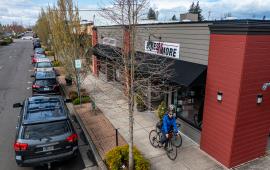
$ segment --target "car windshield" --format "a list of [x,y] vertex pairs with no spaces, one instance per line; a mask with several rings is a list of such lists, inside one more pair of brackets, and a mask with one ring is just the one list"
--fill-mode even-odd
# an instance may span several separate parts
[[39,54],[34,57],[38,58],[48,58],[46,56],[42,54]]
[[39,80],[36,80],[35,83],[36,85],[41,86],[51,86],[56,84],[56,82],[57,84],[56,79],[43,79]]
[[41,63],[37,63],[37,68],[48,68],[52,67],[52,64],[49,62],[39,62]]
[[35,53],[40,53],[40,54],[44,53],[44,49],[40,48],[36,48],[35,51]]
[[53,71],[41,72],[43,71],[38,71],[38,73],[37,71],[35,75],[36,79],[47,79],[51,78],[52,79],[56,77],[55,72]]
[[58,122],[43,123],[39,124],[26,125],[24,129],[22,138],[25,139],[32,139],[41,140],[45,138],[48,139],[51,137],[62,135],[67,133],[71,131],[70,130],[67,121],[60,121]]

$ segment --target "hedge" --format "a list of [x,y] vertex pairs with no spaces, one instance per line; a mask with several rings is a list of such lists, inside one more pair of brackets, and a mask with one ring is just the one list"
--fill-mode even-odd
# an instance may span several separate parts
[[53,68],[54,67],[58,67],[62,65],[62,64],[59,60],[56,60],[52,61]]
[[7,45],[8,45],[12,43],[13,43],[13,39],[11,38],[5,38],[1,40],[0,41],[0,45],[4,45],[2,46]]
[[[127,169],[128,165],[129,153],[129,146],[127,145],[123,145],[125,146],[119,146],[114,148],[105,155],[105,161],[108,166],[109,169],[112,170]],[[134,165],[134,169],[137,170],[149,170],[150,168],[150,164],[148,160],[144,158],[137,148],[134,145],[133,151]]]
[[[81,96],[81,101],[82,105],[84,103],[89,103],[91,100],[89,96]],[[78,97],[75,99],[74,99],[72,103],[75,105],[79,105],[80,103],[80,98]]]

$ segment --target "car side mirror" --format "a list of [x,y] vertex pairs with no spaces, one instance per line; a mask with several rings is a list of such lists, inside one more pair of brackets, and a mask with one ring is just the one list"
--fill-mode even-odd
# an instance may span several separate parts
[[65,103],[71,103],[73,101],[70,99],[64,99]]
[[24,106],[20,103],[15,103],[14,105],[13,103],[13,108],[18,108]]

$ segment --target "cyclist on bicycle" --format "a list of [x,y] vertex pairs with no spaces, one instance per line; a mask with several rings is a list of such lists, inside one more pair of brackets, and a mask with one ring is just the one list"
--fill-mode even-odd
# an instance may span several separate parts
[[174,105],[169,105],[169,108],[167,113],[163,116],[162,125],[161,131],[162,133],[161,141],[160,141],[163,145],[165,142],[165,149],[167,149],[168,143],[169,134],[172,130],[176,135],[180,134],[180,132],[178,128],[177,129],[176,120],[173,112],[174,108]]

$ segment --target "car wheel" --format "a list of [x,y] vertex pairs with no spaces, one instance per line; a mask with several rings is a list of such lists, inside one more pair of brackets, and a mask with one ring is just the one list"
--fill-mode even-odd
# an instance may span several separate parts
[[78,156],[78,150],[76,150],[73,154],[71,158],[69,159],[76,159]]

